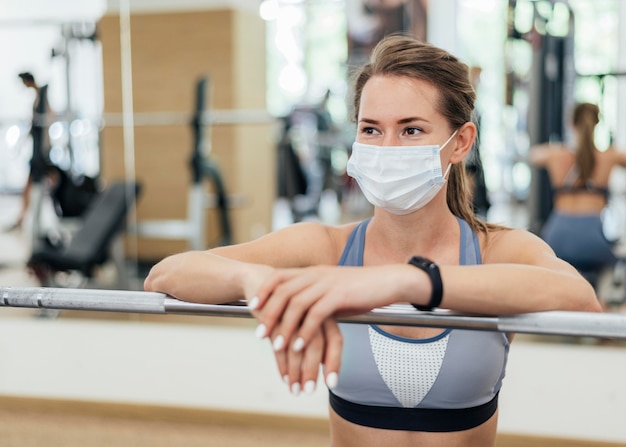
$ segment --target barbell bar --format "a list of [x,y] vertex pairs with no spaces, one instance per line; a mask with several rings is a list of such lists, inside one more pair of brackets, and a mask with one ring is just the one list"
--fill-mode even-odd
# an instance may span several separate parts
[[[474,315],[464,314],[446,310],[437,310],[430,312],[421,312],[408,305],[395,304],[370,311],[361,315],[339,318],[338,321],[346,323],[373,324],[480,330],[531,334],[622,339],[626,340],[626,314],[616,314],[563,311],[550,311],[498,316]],[[0,288],[0,307],[11,307],[68,310],[120,312],[154,314],[177,314],[252,318],[252,314],[243,301],[224,304],[201,304],[182,301],[161,293],[138,291],[37,287],[4,287]]]

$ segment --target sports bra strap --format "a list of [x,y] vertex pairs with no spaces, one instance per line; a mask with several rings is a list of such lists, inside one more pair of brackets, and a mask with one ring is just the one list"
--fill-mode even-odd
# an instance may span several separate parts
[[579,172],[575,164],[567,172],[563,185],[553,188],[553,193],[556,194],[565,193],[576,194],[574,193],[582,192],[600,195],[608,199],[609,191],[607,187],[599,187],[589,180],[582,184],[575,185],[575,181],[579,179]]

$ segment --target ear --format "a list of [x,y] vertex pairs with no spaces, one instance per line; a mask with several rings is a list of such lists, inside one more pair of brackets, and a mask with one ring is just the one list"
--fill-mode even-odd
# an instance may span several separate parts
[[459,128],[455,140],[456,143],[453,147],[453,151],[448,161],[453,164],[458,163],[464,159],[469,153],[473,145],[477,132],[475,124],[471,122],[468,122]]

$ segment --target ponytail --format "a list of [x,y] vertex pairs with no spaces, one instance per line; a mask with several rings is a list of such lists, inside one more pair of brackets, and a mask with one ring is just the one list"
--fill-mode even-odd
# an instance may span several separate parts
[[579,180],[584,183],[590,180],[595,166],[595,153],[596,149],[595,142],[595,127],[599,121],[599,110],[598,106],[588,103],[581,103],[574,109],[573,118],[573,123],[577,131],[577,137],[578,137],[575,155],[576,164],[579,174]]

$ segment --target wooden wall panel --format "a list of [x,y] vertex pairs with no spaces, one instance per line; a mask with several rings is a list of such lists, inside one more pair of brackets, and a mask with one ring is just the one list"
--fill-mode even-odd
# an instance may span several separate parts
[[[211,86],[207,104],[211,109],[265,109],[265,32],[263,20],[251,12],[228,10],[210,10],[168,13],[132,14],[131,20],[133,102],[134,112],[171,112],[191,115],[195,101],[195,84],[200,77],[209,75]],[[271,230],[271,211],[275,193],[275,145],[272,125],[266,124],[222,125],[207,128],[206,135],[210,140],[210,155],[220,168],[228,191],[245,200],[246,206],[231,211],[235,243],[246,241]],[[136,126],[134,130],[136,178],[144,185],[138,206],[136,219],[185,219],[187,214],[187,197],[191,181],[189,163],[192,152],[192,131],[190,125]],[[103,49],[105,113],[122,113],[119,18],[116,14],[102,17],[99,27]],[[102,174],[104,181],[124,178],[123,133],[121,127],[107,126],[103,129],[101,158]],[[140,240],[138,244],[140,258],[155,259],[189,248],[185,241]],[[209,210],[207,214],[206,240],[209,244],[220,239],[216,210]]]

